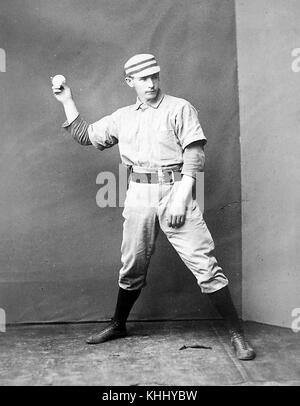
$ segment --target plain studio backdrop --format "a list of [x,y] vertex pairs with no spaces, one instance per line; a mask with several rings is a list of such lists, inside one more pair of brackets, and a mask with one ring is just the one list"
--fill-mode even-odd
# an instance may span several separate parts
[[[205,218],[215,241],[217,257],[230,281],[234,300],[241,315],[243,301],[246,318],[288,326],[291,308],[297,307],[296,299],[300,281],[296,271],[296,211],[300,193],[296,192],[296,175],[288,179],[272,176],[281,158],[281,175],[289,168],[287,158],[282,159],[282,140],[285,136],[284,150],[293,154],[299,129],[294,101],[296,74],[290,70],[290,51],[298,45],[294,40],[299,37],[296,2],[212,0],[141,0],[103,1],[56,0],[49,2],[34,0],[0,0],[0,47],[6,52],[6,72],[0,72],[1,167],[0,232],[0,307],[6,311],[7,323],[105,320],[112,315],[117,289],[122,231],[122,208],[98,208],[95,197],[100,186],[95,183],[99,172],[108,171],[118,174],[120,160],[117,146],[104,152],[77,144],[60,128],[65,119],[62,107],[52,96],[50,77],[59,73],[66,76],[82,116],[91,123],[121,107],[135,102],[134,93],[124,84],[122,69],[124,62],[135,53],[150,52],[156,55],[161,66],[162,90],[169,94],[187,99],[196,107],[208,143],[206,148],[205,193]],[[131,319],[180,319],[217,317],[200,291],[193,277],[161,233],[148,273],[148,284],[132,312]],[[271,61],[265,56],[271,50],[277,74],[266,75]],[[282,98],[287,96],[290,109],[284,119],[281,115]],[[278,18],[277,31],[269,35],[267,20]],[[289,34],[280,42],[280,31],[284,23]],[[291,192],[295,198],[279,202]],[[300,165],[293,161],[298,176]],[[289,269],[289,279],[281,273]],[[271,93],[276,83],[279,88]]]

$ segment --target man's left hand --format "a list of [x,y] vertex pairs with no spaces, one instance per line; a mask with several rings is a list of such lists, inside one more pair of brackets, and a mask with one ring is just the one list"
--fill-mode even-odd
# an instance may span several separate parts
[[180,197],[174,196],[172,202],[171,200],[169,209],[168,218],[168,226],[173,228],[177,228],[181,227],[185,223],[186,215],[186,204],[184,200],[180,195]]

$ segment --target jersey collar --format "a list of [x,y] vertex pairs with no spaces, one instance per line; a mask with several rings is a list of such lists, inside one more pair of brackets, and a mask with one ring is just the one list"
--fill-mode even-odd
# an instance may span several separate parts
[[[157,109],[161,103],[165,95],[165,94],[160,91],[159,90],[159,95],[157,99],[154,103],[147,103],[147,105],[153,108]],[[141,102],[139,98],[138,97],[134,106],[134,109],[137,110],[145,103]]]

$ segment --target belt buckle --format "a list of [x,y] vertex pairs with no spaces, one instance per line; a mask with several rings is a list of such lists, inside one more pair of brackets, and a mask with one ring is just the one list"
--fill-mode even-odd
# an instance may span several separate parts
[[171,170],[171,179],[170,184],[174,184],[175,182],[175,177],[174,172],[175,171]]
[[159,168],[157,172],[158,174],[158,182],[159,184],[163,184],[164,182],[164,175],[163,170]]
[[[174,184],[175,182],[175,180],[174,171],[170,170],[163,171],[162,169],[158,169],[158,180],[160,184],[165,184],[163,183],[170,184]],[[168,176],[171,172],[171,179],[170,181],[168,177],[168,182],[165,181],[165,175],[167,172]]]

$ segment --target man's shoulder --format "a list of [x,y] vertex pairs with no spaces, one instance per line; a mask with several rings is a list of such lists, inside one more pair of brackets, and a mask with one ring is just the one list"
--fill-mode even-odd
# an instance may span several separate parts
[[124,115],[125,113],[125,115],[129,112],[133,110],[134,110],[135,104],[131,104],[131,105],[124,106],[119,108],[116,110],[115,110],[113,114],[117,116]]
[[165,93],[164,100],[165,102],[171,106],[178,107],[176,108],[181,108],[185,106],[191,106],[191,103],[187,100],[183,98],[173,96],[166,94]]

